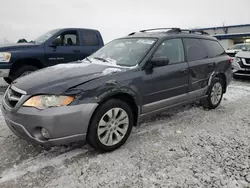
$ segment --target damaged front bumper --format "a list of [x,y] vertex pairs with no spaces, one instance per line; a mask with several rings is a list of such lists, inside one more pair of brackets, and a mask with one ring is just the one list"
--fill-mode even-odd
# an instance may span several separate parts
[[[85,140],[88,127],[91,117],[98,104],[97,103],[93,103],[76,105],[60,107],[50,108],[43,110],[39,110],[35,108],[29,107],[20,107],[16,110],[17,109],[10,109],[8,105],[5,103],[5,99],[3,99],[2,107],[1,109],[7,125],[11,130],[14,133],[19,137],[28,141],[39,144],[52,146],[53,145],[66,145],[71,143]],[[42,127],[49,131],[50,139],[44,137],[41,132]]]

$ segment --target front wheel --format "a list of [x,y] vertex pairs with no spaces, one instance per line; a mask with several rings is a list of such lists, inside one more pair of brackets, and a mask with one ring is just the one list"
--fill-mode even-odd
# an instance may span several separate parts
[[11,84],[12,80],[12,79],[8,77],[4,77],[3,79],[4,79],[6,83]]
[[12,72],[11,76],[12,80],[12,81],[18,78],[29,74],[37,70],[38,70],[38,68],[34,66],[30,65],[24,65],[22,66],[16,70]]
[[87,139],[88,143],[94,148],[98,150],[103,152],[107,152],[112,151],[119,148],[125,143],[129,136],[131,132],[133,125],[133,114],[130,106],[126,103],[120,100],[112,99],[107,101],[100,105],[100,106],[96,111],[93,116],[88,130]]
[[202,104],[204,108],[211,109],[215,109],[220,103],[222,99],[223,95],[223,80],[220,78],[217,78],[213,79],[211,84],[208,90],[208,96],[204,99],[202,100]]

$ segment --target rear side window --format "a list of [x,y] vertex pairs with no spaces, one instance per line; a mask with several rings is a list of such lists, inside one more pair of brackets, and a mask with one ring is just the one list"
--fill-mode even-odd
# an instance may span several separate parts
[[201,40],[202,44],[205,46],[208,53],[209,57],[215,57],[221,55],[225,53],[225,51],[221,45],[220,45],[218,41],[208,40]]
[[82,31],[82,35],[83,45],[86,46],[99,46],[99,42],[97,34],[93,31],[84,30]]
[[177,63],[185,61],[184,60],[184,53],[183,44],[181,40],[182,39],[170,39],[165,41],[159,46],[154,55],[154,57],[165,57],[169,59],[169,64]]
[[188,38],[184,38],[183,41],[184,41],[187,57],[187,61],[193,61],[200,60],[206,58],[207,58],[207,54],[205,49],[203,45],[201,43],[199,39]]

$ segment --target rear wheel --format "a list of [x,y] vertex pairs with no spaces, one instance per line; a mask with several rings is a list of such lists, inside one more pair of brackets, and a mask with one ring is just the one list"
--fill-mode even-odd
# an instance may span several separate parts
[[208,90],[208,94],[207,98],[203,99],[202,102],[203,107],[209,109],[213,109],[217,107],[220,103],[222,99],[223,95],[223,80],[220,78],[214,78]]
[[88,143],[94,148],[100,151],[105,152],[112,151],[119,148],[125,143],[129,136],[131,132],[133,125],[133,114],[131,109],[129,105],[122,101],[116,99],[112,99],[103,103],[96,111],[93,116],[88,130],[87,139]]

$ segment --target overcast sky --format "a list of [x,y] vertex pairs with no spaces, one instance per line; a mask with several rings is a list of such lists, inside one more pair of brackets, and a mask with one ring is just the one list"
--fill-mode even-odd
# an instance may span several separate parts
[[242,24],[246,24],[250,23],[250,0],[170,0],[72,0],[68,1],[60,0],[1,0],[0,23],[0,39],[6,38],[10,41],[16,42],[18,39],[23,38],[30,40],[51,29],[65,27],[79,27],[92,28],[100,30],[104,37],[105,43],[115,38],[126,35],[131,32],[147,28],[164,27],[179,27],[183,28],[204,27],[219,26],[224,25]]

